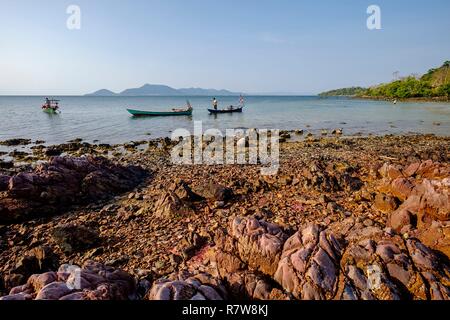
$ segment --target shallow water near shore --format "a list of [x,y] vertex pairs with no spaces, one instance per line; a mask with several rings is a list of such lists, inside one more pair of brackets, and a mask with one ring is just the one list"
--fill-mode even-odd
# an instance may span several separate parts
[[[63,143],[76,138],[81,138],[86,142],[119,143],[169,136],[172,131],[178,128],[184,128],[193,132],[194,121],[202,121],[204,130],[210,128],[217,128],[221,130],[236,128],[259,128],[292,130],[300,129],[317,134],[323,129],[330,130],[342,127],[345,135],[429,133],[444,136],[450,135],[450,103],[418,102],[404,102],[395,105],[390,102],[361,100],[345,98],[325,98],[301,96],[246,96],[246,107],[242,114],[209,115],[206,109],[210,107],[210,97],[85,97],[75,96],[53,97],[61,100],[60,104],[62,113],[58,115],[50,115],[42,112],[40,107],[46,97],[32,96],[0,96],[0,110],[2,115],[0,123],[0,140],[15,138],[26,138],[34,140],[43,140],[48,144]],[[126,108],[160,111],[183,106],[188,98],[194,109],[193,116],[134,118],[127,113]],[[238,102],[238,97],[218,97],[220,109]]]

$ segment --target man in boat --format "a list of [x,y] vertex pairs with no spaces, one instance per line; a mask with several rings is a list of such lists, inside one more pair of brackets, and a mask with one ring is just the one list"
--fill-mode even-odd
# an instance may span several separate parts
[[187,105],[186,103],[186,109],[183,111],[192,111],[193,109],[189,101],[189,100],[186,101]]
[[214,110],[217,110],[218,104],[218,102],[216,98],[214,96],[213,100],[213,104],[212,102]]

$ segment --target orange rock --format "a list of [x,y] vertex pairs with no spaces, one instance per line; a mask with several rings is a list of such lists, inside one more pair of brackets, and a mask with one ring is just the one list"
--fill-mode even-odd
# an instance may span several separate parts
[[388,213],[394,211],[398,206],[394,198],[391,196],[384,194],[380,193],[376,195],[374,204],[375,208],[381,211],[381,212]]
[[405,169],[403,171],[404,176],[406,177],[410,177],[414,175],[415,175],[420,165],[419,161],[410,165]]
[[404,178],[398,178],[393,181],[392,182],[390,186],[390,190],[393,195],[402,201],[404,201],[408,198],[412,191],[414,187],[412,183],[408,180]]
[[401,177],[403,177],[403,175],[400,169],[396,166],[385,163],[380,169],[379,171],[382,177],[388,178],[392,180]]

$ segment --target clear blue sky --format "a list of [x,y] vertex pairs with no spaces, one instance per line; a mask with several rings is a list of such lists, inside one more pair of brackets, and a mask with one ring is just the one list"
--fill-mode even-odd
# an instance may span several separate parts
[[[189,87],[223,88],[247,92],[293,92],[303,94],[317,93],[323,90],[355,85],[365,86],[391,80],[393,72],[397,70],[402,74],[421,73],[450,59],[450,0],[369,0],[278,1],[252,0],[69,0],[0,0],[0,94],[82,94],[104,88],[119,91],[146,83],[165,84],[178,88]],[[79,5],[82,11],[81,30],[71,31],[66,28],[66,8],[73,3]],[[382,15],[382,30],[371,31],[366,28],[367,7],[372,4],[380,5]]]

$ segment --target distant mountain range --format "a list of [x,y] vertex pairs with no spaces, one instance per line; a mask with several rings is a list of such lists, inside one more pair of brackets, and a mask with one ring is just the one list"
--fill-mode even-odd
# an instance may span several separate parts
[[175,96],[179,95],[186,96],[226,96],[239,95],[240,93],[233,92],[226,90],[209,89],[197,88],[187,88],[175,89],[171,87],[164,85],[146,84],[139,88],[133,88],[127,89],[119,93],[116,93],[106,89],[102,89],[84,96]]

